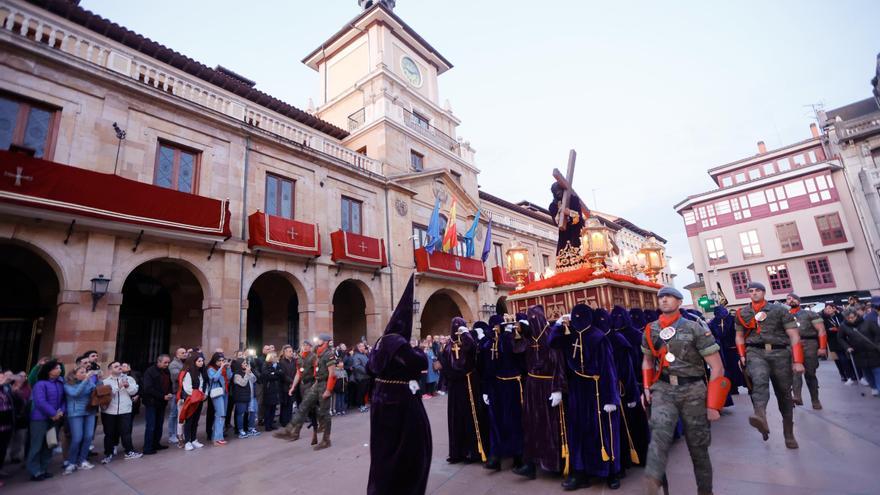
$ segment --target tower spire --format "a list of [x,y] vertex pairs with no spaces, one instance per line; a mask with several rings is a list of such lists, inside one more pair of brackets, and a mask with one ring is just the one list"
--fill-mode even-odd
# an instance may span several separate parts
[[358,0],[358,4],[363,10],[367,10],[371,8],[377,4],[382,4],[389,10],[393,10],[396,4],[396,0]]

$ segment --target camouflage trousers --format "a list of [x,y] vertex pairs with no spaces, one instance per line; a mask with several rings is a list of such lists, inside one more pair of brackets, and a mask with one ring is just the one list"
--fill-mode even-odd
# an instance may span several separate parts
[[319,381],[310,387],[307,391],[303,391],[303,398],[290,424],[295,427],[304,424],[308,417],[311,410],[315,408],[319,429],[324,426],[330,424],[330,407],[332,400],[332,395],[326,399],[322,397],[327,385],[327,381]]
[[711,442],[711,432],[706,408],[707,388],[704,382],[698,382],[675,386],[659,380],[651,388],[652,401],[649,422],[651,438],[648,450],[645,474],[656,480],[661,481],[665,474],[669,451],[673,443],[674,433],[679,419],[682,420],[686,442],[693,464],[697,487],[700,492],[712,492],[712,467],[708,449]]
[[769,401],[769,388],[772,383],[778,406],[783,418],[792,416],[793,402],[791,394],[793,377],[791,353],[789,349],[776,349],[768,351],[762,348],[747,347],[746,367],[753,384],[751,399],[755,410],[765,411]]
[[806,381],[811,398],[814,401],[818,400],[818,389],[819,387],[816,372],[819,366],[818,349],[818,340],[802,339],[801,341],[803,346],[805,374],[795,373],[793,379],[793,389],[795,397],[801,397],[803,382]]

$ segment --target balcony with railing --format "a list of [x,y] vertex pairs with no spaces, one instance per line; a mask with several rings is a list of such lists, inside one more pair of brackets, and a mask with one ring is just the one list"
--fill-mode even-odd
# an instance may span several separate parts
[[349,132],[353,132],[362,127],[365,122],[365,110],[366,109],[362,108],[348,116],[347,123],[347,129]]
[[331,137],[327,136],[282,114],[202,80],[172,66],[151,58],[136,50],[116,43],[76,24],[60,21],[36,8],[5,2],[0,8],[0,32],[10,33],[28,39],[46,49],[59,51],[86,62],[102,67],[168,94],[244,122],[268,134],[341,160],[356,169],[379,175],[383,174],[381,162],[350,150]]
[[403,109],[403,114],[405,123],[409,128],[438,145],[455,154],[461,157],[461,145],[457,140],[430,124],[426,118],[416,113]]
[[839,131],[838,135],[840,141],[844,141],[863,138],[880,132],[880,112],[875,112],[860,118],[842,122],[839,127]]

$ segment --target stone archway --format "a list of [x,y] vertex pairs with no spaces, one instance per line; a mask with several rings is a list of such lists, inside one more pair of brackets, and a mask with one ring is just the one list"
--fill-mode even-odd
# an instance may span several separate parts
[[364,283],[353,279],[348,279],[339,284],[334,292],[332,302],[332,332],[335,346],[344,343],[349,349],[367,337],[368,327],[367,315],[368,310],[372,311],[372,295]]
[[49,354],[54,337],[55,324],[57,317],[57,302],[61,284],[58,274],[42,254],[27,246],[5,242],[0,244],[0,363],[6,368],[15,371],[28,371],[36,361],[39,354]]
[[450,323],[452,318],[460,316],[469,321],[472,319],[469,308],[464,298],[455,291],[448,289],[440,289],[431,295],[422,307],[420,319],[421,327],[421,337],[423,338],[429,335],[448,335],[450,330]]
[[204,293],[198,276],[192,272],[190,267],[172,259],[157,259],[143,263],[130,272],[124,281],[122,289],[123,298],[119,313],[119,324],[117,333],[115,358],[128,363],[135,369],[143,370],[151,364],[159,354],[171,352],[176,347],[204,346],[203,337],[203,308]]
[[300,348],[300,301],[297,290],[284,272],[270,271],[262,274],[255,279],[247,294],[248,305],[246,327],[246,347],[260,354],[263,345],[274,345],[279,352],[284,344],[289,344],[296,348]]

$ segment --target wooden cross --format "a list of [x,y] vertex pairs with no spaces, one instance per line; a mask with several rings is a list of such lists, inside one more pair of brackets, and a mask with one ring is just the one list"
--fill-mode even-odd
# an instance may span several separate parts
[[539,351],[539,350],[541,346],[540,345],[538,342],[538,340],[535,340],[533,345],[529,346],[535,349],[536,357],[537,359]]
[[[560,230],[564,229],[568,222],[568,207],[572,191],[571,186],[573,179],[576,157],[576,152],[572,149],[570,152],[566,175],[564,180],[568,187],[565,187],[561,201],[559,212],[558,226]],[[558,170],[554,168],[554,176],[558,175]],[[563,181],[556,180],[563,186]]]
[[293,227],[291,227],[287,233],[288,233],[291,238],[291,239],[296,240],[297,235],[298,235]]
[[573,349],[572,358],[575,358],[579,350],[581,354],[581,360],[582,358],[582,337],[580,333],[578,333],[578,337],[574,344],[573,345]]
[[498,339],[501,336],[496,334],[496,338],[491,348],[491,359],[493,360],[497,359],[498,351],[497,346],[498,348]]
[[455,357],[457,361],[459,358],[459,353],[460,347],[457,342],[454,342],[452,346],[452,350],[455,354]]
[[363,254],[366,251],[367,247],[363,241],[360,242],[359,246]]
[[14,177],[15,179],[14,186],[21,186],[21,181],[22,179],[30,181],[34,180],[32,176],[26,176],[22,175],[23,171],[23,167],[19,166],[20,167],[16,167],[16,172],[15,174],[8,172],[4,172],[4,176],[9,177]]

